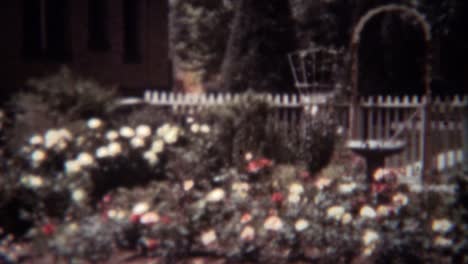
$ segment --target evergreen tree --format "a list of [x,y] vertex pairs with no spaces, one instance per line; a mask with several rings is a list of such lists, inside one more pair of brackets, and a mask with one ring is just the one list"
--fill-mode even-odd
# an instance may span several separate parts
[[223,88],[228,91],[239,92],[251,89],[257,91],[279,91],[283,92],[294,91],[293,83],[286,53],[293,51],[295,47],[294,27],[288,0],[239,0],[235,5],[235,15],[222,68],[222,76]]

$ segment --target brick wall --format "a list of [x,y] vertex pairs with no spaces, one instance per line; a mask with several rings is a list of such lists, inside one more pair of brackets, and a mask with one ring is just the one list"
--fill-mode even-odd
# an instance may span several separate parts
[[9,93],[22,87],[27,79],[33,77],[51,73],[57,70],[61,65],[66,64],[74,71],[85,77],[93,78],[104,84],[116,85],[132,93],[140,93],[140,88],[157,87],[170,87],[170,68],[168,56],[168,5],[167,0],[142,0],[138,10],[140,17],[138,26],[141,31],[141,62],[129,64],[124,62],[123,47],[123,5],[122,0],[108,0],[108,24],[110,48],[108,51],[90,51],[88,47],[88,1],[82,0],[69,0],[69,24],[68,39],[71,49],[71,59],[61,63],[42,60],[32,61],[26,61],[22,53],[23,33],[23,1],[6,1],[0,11],[0,29],[3,35],[0,45],[0,76],[2,76],[2,95]]

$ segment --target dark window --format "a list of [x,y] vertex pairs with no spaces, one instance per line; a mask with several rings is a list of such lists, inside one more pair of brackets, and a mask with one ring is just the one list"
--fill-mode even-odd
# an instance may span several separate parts
[[97,51],[106,51],[110,48],[108,32],[108,23],[107,25],[108,17],[107,0],[89,0],[88,3],[88,45],[90,50]]
[[140,20],[140,16],[139,12],[140,8],[140,0],[124,0],[123,5],[124,29],[123,39],[124,49],[124,59],[123,57],[125,63],[139,63],[141,60],[141,39]]
[[23,53],[26,59],[44,59],[62,62],[70,58],[70,47],[68,39],[68,1],[64,0],[24,0],[24,24],[23,31],[24,35],[23,40]]
[[41,57],[44,49],[43,44],[42,24],[41,17],[41,0],[24,0],[23,27],[23,47],[22,47],[25,58],[30,59],[36,59]]
[[67,39],[68,20],[67,17],[68,1],[60,0],[47,0],[46,5],[46,29],[47,27],[46,36],[46,55],[48,59],[59,61],[64,61],[69,59],[69,47]]

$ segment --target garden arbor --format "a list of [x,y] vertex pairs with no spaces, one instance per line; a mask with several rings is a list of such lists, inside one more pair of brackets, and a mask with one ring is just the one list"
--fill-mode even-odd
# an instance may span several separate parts
[[[421,175],[426,175],[430,171],[431,157],[428,143],[429,139],[430,124],[429,117],[429,109],[431,98],[431,32],[429,24],[422,14],[415,10],[401,5],[390,4],[375,8],[367,12],[358,22],[354,28],[351,38],[351,57],[352,61],[351,68],[351,97],[349,141],[348,146],[352,149],[363,155],[368,157],[368,176],[370,176],[375,168],[383,166],[385,157],[401,150],[402,150],[404,143],[396,140],[401,131],[397,131],[392,135],[386,135],[386,137],[380,137],[370,138],[361,131],[368,131],[368,128],[362,126],[372,126],[374,122],[363,122],[364,116],[360,102],[359,85],[359,47],[361,34],[367,23],[377,16],[386,13],[399,13],[407,15],[415,19],[423,32],[425,45],[424,77],[424,90],[425,96],[418,111],[420,120],[420,127],[422,135],[420,144],[421,160]],[[416,114],[409,118],[417,118]]]

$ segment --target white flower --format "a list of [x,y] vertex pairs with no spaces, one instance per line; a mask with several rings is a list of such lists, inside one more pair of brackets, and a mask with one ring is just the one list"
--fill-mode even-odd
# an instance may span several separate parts
[[190,127],[190,131],[193,133],[198,133],[200,129],[200,125],[196,123],[192,124]]
[[379,205],[377,208],[377,215],[380,217],[384,217],[390,215],[390,214],[392,211],[392,207],[384,205]]
[[289,187],[289,192],[292,194],[300,195],[301,194],[304,192],[304,188],[300,183],[294,182],[296,183],[292,183]]
[[367,256],[373,255],[372,254],[375,249],[375,244],[371,244],[371,245],[365,247],[363,252],[362,255]]
[[446,233],[452,230],[454,226],[454,225],[450,220],[443,218],[445,219],[437,219],[433,220],[432,225],[432,230],[435,232],[442,233]]
[[64,140],[71,140],[73,138],[72,134],[68,129],[62,128],[58,130],[58,134],[59,134],[61,139]]
[[144,225],[151,225],[157,223],[159,220],[159,216],[157,213],[153,212],[145,212],[140,218],[140,223]]
[[218,202],[224,199],[225,197],[225,192],[224,190],[220,188],[216,188],[207,194],[205,199],[206,199],[207,202]]
[[114,130],[111,130],[107,132],[105,136],[107,140],[112,141],[116,140],[119,136],[119,133],[118,132]]
[[349,224],[352,220],[353,218],[351,214],[350,213],[346,213],[342,216],[341,221],[341,223],[344,224]]
[[187,117],[186,120],[187,123],[190,124],[194,122],[194,118],[192,117]]
[[263,225],[266,230],[277,231],[281,230],[283,227],[283,223],[281,219],[279,217],[275,216],[269,216],[265,221]]
[[247,162],[248,161],[252,160],[253,156],[254,155],[250,152],[246,152],[248,153],[245,153],[244,158]]
[[344,130],[343,126],[338,126],[336,130],[336,134],[338,135],[342,135],[344,131]]
[[135,204],[133,208],[132,209],[132,214],[139,215],[141,215],[145,213],[149,210],[150,207],[148,203],[144,202],[140,202],[136,204]]
[[314,116],[318,113],[318,109],[319,110],[317,105],[313,105],[310,110],[311,115]]
[[301,199],[300,195],[294,193],[290,193],[292,194],[289,194],[287,199],[289,203],[294,204],[295,204],[299,203]]
[[29,144],[32,145],[36,146],[38,145],[42,145],[44,142],[43,136],[35,134],[37,135],[33,135],[29,140]]
[[139,137],[133,137],[130,142],[130,145],[133,146],[131,147],[135,149],[142,148],[145,144],[145,143],[144,139],[143,139]]
[[359,213],[361,217],[366,218],[375,218],[377,215],[375,211],[372,207],[366,205],[361,208]]
[[210,127],[206,124],[204,124],[200,126],[200,132],[206,134],[210,132]]
[[447,239],[447,238],[441,236],[437,236],[434,240],[434,245],[440,247],[448,247],[452,246],[453,242],[451,239]]
[[135,132],[131,127],[125,126],[123,127],[121,127],[119,131],[120,136],[122,136],[124,138],[131,138],[135,136]]
[[248,196],[248,192],[250,188],[250,186],[248,183],[244,182],[234,182],[231,187],[234,194],[239,197],[241,198],[245,198]]
[[357,186],[356,183],[352,182],[350,183],[344,183],[339,185],[338,187],[338,191],[343,194],[347,194],[351,193],[355,190]]
[[79,229],[79,225],[75,222],[68,224],[65,229],[67,230],[65,230],[67,234],[72,234],[76,233]]
[[116,209],[112,209],[107,212],[107,215],[109,218],[117,221],[125,219],[127,216],[127,212],[123,210],[119,209],[115,210]]
[[77,189],[73,191],[72,196],[73,201],[78,202],[76,203],[81,203],[86,197],[86,192],[82,189]]
[[373,230],[369,229],[366,229],[362,238],[363,244],[367,246],[368,245],[373,244],[378,241],[379,237],[379,234]]
[[156,136],[163,137],[171,128],[170,124],[164,124],[164,125],[158,128],[156,134],[158,135]]
[[378,169],[374,172],[373,177],[375,181],[379,181],[383,180],[390,171],[389,169],[380,168]]
[[180,134],[180,129],[176,126],[172,126],[168,124],[166,124],[157,129],[157,135],[163,139],[167,144],[172,144],[176,142],[178,138],[179,132]]
[[329,186],[332,182],[330,179],[322,177],[323,178],[319,178],[315,183],[315,186],[320,190],[324,189],[324,188]]
[[91,129],[97,129],[101,127],[102,125],[102,121],[100,119],[96,118],[92,118],[87,121],[87,127]]
[[44,182],[43,178],[39,176],[35,175],[29,175],[21,178],[21,183],[26,186],[32,188],[38,188],[43,186]]
[[409,200],[409,199],[406,195],[401,193],[396,193],[392,198],[393,203],[394,203],[399,206],[404,206],[408,204]]
[[255,229],[251,226],[247,226],[245,227],[244,227],[240,234],[240,239],[244,241],[252,241],[255,237]]
[[143,158],[152,166],[153,166],[158,163],[159,160],[157,156],[154,152],[150,151],[147,151],[143,153]]
[[42,150],[35,150],[31,155],[31,160],[32,160],[34,165],[36,166],[41,164],[47,157],[47,153]]
[[339,221],[345,213],[345,208],[341,206],[332,206],[327,209],[327,218],[331,218],[336,220]]
[[211,229],[210,230],[203,232],[201,236],[201,240],[203,244],[203,245],[207,246],[212,243],[216,241],[217,240],[217,236],[215,230]]
[[300,232],[308,228],[309,226],[309,222],[307,220],[303,219],[300,219],[295,222],[295,227],[296,231]]
[[83,167],[85,167],[92,166],[94,163],[94,157],[90,154],[86,152],[83,152],[79,154],[77,158],[77,162]]
[[194,181],[192,180],[185,180],[183,183],[183,187],[184,191],[188,191],[192,189],[194,185]]
[[103,147],[99,147],[96,151],[95,154],[98,159],[99,157],[99,159],[108,157],[110,155],[109,152],[108,147],[106,146],[101,146]]
[[171,128],[168,132],[164,134],[163,139],[167,144],[172,144],[176,142],[178,138],[179,132],[180,132],[179,128],[174,126],[175,127],[171,127]]
[[79,173],[81,170],[81,164],[76,160],[70,160],[65,162],[65,171],[67,175],[73,175]]
[[151,147],[151,151],[152,151],[157,154],[162,152],[164,149],[164,141],[160,140],[156,140],[152,143]]
[[109,153],[110,156],[116,156],[122,152],[122,148],[120,143],[116,142],[112,142],[108,145],[107,149]]
[[59,151],[64,150],[67,146],[67,141],[71,140],[72,136],[71,132],[66,129],[62,129],[54,130],[56,129],[51,129],[46,132],[45,137],[45,147],[49,149],[54,149]]
[[136,129],[136,133],[137,137],[145,138],[150,136],[152,132],[151,127],[147,125],[143,124],[141,125],[139,125]]

